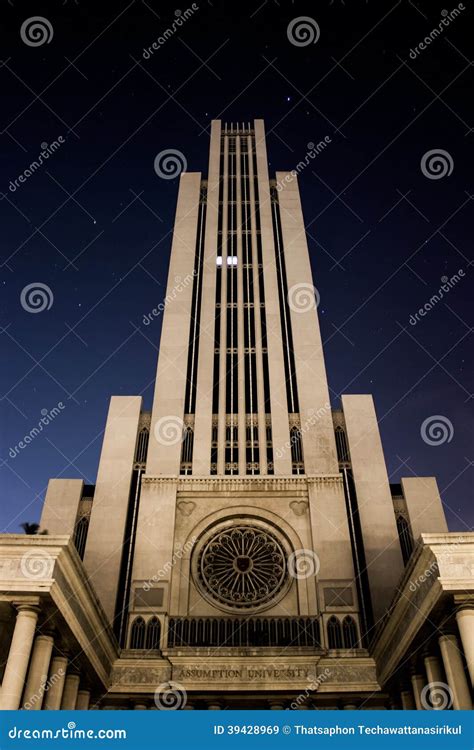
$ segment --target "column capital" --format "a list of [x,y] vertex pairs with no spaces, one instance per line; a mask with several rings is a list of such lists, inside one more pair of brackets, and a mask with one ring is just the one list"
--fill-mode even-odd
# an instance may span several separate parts
[[40,642],[45,641],[49,643],[52,642],[54,643],[54,636],[50,633],[43,633],[39,632],[36,636],[35,640]]
[[432,662],[436,661],[439,662],[439,656],[430,652],[426,652],[426,654],[424,656],[424,661]]
[[80,677],[81,675],[81,670],[79,666],[80,665],[75,664],[73,659],[69,664],[68,667],[67,672],[67,676],[75,676]]
[[439,636],[438,641],[440,643],[444,642],[449,641],[453,642],[457,644],[457,640],[458,640],[457,636],[453,633],[441,633],[443,634]]
[[13,606],[17,611],[19,615],[20,613],[25,616],[33,616],[37,618],[39,615],[41,610],[38,604],[27,603],[21,602],[13,602]]

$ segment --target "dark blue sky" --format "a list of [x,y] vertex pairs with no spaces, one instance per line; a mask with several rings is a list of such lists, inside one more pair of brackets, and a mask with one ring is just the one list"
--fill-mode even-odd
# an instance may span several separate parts
[[[391,482],[408,475],[437,475],[451,529],[465,530],[472,522],[472,400],[471,282],[470,251],[472,243],[472,128],[471,3],[418,55],[409,54],[440,22],[445,5],[435,2],[375,2],[249,3],[205,2],[148,61],[141,55],[174,21],[176,8],[151,1],[100,3],[72,0],[30,4],[14,0],[2,3],[1,222],[2,355],[1,384],[1,530],[18,532],[20,522],[38,520],[48,477],[80,477],[94,483],[109,397],[113,394],[141,394],[150,408],[161,320],[144,327],[141,319],[164,298],[178,180],[161,180],[154,171],[154,157],[165,148],[183,152],[190,171],[206,171],[210,120],[247,121],[261,116],[267,123],[270,170],[291,169],[307,155],[307,144],[330,137],[330,144],[299,177],[319,307],[331,395],[335,406],[341,392],[374,394]],[[299,47],[288,41],[287,24],[304,15],[317,22],[321,35],[316,43]],[[50,308],[34,315],[21,305],[22,289],[36,281],[48,286],[53,296]],[[20,32],[24,20],[39,15],[48,19],[54,35],[41,46],[25,45]],[[439,290],[442,276],[451,277],[461,269],[465,275],[421,321],[412,326],[409,319]],[[421,171],[422,156],[433,149],[442,150],[450,175],[432,180]],[[420,435],[424,420],[440,415],[452,438],[430,446]],[[13,192],[9,187],[41,152],[61,136],[65,143]],[[26,448],[10,456],[22,438],[60,401],[65,407]]]

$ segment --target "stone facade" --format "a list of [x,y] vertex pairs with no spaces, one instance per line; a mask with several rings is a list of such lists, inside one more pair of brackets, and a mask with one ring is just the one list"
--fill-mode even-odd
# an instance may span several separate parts
[[0,612],[3,672],[0,706],[5,709],[170,708],[439,708],[435,685],[443,684],[449,707],[471,707],[467,676],[473,672],[473,535],[448,533],[435,478],[411,477],[394,486],[388,479],[374,404],[371,395],[343,395],[341,410],[331,410],[316,302],[296,175],[277,171],[275,181],[269,178],[263,121],[249,125],[212,124],[208,177],[189,172],[181,175],[152,411],[146,412],[139,396],[112,396],[95,487],[73,479],[49,481],[41,524],[50,534],[37,537],[0,536]]

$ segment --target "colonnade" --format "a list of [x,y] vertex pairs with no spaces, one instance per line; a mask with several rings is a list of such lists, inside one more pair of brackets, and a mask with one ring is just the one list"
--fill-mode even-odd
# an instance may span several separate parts
[[0,694],[0,710],[16,710],[20,708],[27,710],[72,710],[77,709],[88,710],[90,700],[90,690],[81,685],[80,673],[65,655],[54,652],[55,640],[52,632],[38,633],[37,627],[40,610],[38,606],[27,604],[18,604],[15,624]]
[[[89,710],[90,691],[86,685],[81,684],[81,674],[64,654],[56,652],[54,634],[47,632],[39,633],[37,629],[40,608],[34,605],[20,603],[16,605],[17,614],[0,695],[0,710],[16,710],[20,708],[27,710]],[[391,708],[401,708],[405,710],[451,707],[456,710],[471,710],[472,706],[470,690],[463,663],[462,652],[465,657],[472,683],[474,679],[474,606],[467,605],[457,608],[456,615],[460,638],[452,633],[441,634],[438,639],[439,653],[430,652],[424,653],[423,662],[411,671],[410,685],[405,684],[397,696],[393,696]],[[140,710],[157,707],[137,698],[133,708]],[[268,709],[275,710],[286,708],[284,702],[268,700]],[[356,703],[342,700],[338,705],[346,710],[358,709]],[[313,702],[295,706],[299,711],[318,707]],[[208,710],[218,710],[222,705],[217,701],[208,701]],[[185,710],[191,710],[195,707],[191,701],[184,706]],[[446,700],[440,692],[440,685],[446,688]],[[102,705],[106,709],[117,708],[112,705]]]

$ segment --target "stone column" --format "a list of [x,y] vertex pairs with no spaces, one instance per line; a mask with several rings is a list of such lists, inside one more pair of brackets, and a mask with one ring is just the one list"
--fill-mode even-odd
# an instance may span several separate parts
[[138,702],[134,704],[133,709],[136,710],[147,710],[147,706],[146,703],[142,703]]
[[345,710],[357,710],[357,706],[353,703],[348,703],[343,706],[344,711]]
[[452,695],[453,707],[456,710],[472,710],[472,705],[469,687],[467,681],[457,639],[455,635],[442,635],[439,639],[439,644],[449,687]]
[[89,710],[90,698],[90,690],[86,689],[82,689],[78,691],[76,706],[76,710]]
[[15,710],[19,709],[26,674],[30,657],[39,610],[35,606],[19,604],[17,608],[18,612],[5,671],[0,699],[0,710]]
[[443,696],[440,695],[439,690],[440,684],[445,684],[445,681],[442,667],[439,657],[432,655],[428,655],[424,657],[424,661],[427,677],[431,707],[435,710],[441,710],[445,708]]
[[75,673],[68,673],[65,678],[64,689],[61,702],[61,710],[75,710],[78,693],[80,678],[79,674]]
[[219,703],[215,702],[209,702],[207,706],[207,709],[210,710],[221,710],[221,706]]
[[414,673],[411,677],[414,698],[415,702],[416,710],[424,710],[425,707],[423,706],[421,698],[422,691],[425,685],[425,680],[424,676],[418,673]]
[[269,704],[269,709],[272,710],[284,710],[284,703],[283,703],[276,700],[274,701],[270,701]]
[[463,650],[467,663],[472,684],[474,685],[474,607],[464,606],[456,612],[456,618],[460,633]]
[[412,692],[407,689],[405,690],[401,690],[400,695],[401,702],[403,710],[415,710],[415,704]]
[[66,656],[55,655],[52,659],[49,672],[47,688],[43,708],[45,710],[58,710],[60,709],[66,675],[67,666],[68,660]]
[[42,707],[48,677],[48,673],[54,641],[54,638],[50,635],[38,635],[35,640],[30,663],[22,707],[26,710],[40,710]]
[[194,710],[194,705],[191,703],[185,703],[187,704],[183,706],[183,710]]

